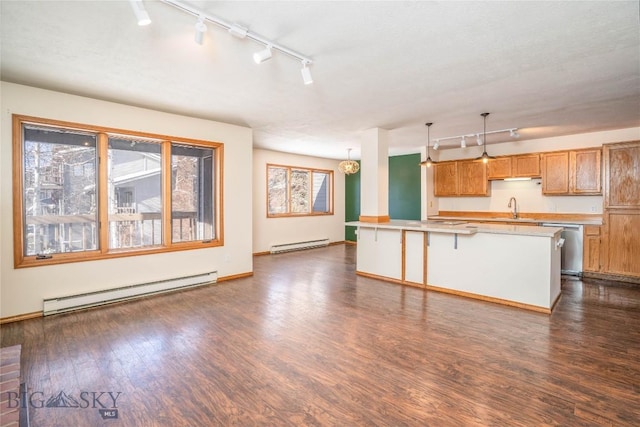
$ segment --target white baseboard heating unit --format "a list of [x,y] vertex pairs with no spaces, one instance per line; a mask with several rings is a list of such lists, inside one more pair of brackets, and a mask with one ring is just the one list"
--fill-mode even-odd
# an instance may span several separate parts
[[45,316],[55,314],[132,299],[139,297],[209,284],[217,282],[217,271],[200,274],[145,283],[106,290],[55,298],[44,299],[43,304],[43,313]]
[[328,246],[329,242],[329,238],[322,239],[309,241],[289,243],[284,244],[272,245],[270,251],[273,254],[286,252],[307,249],[322,247]]

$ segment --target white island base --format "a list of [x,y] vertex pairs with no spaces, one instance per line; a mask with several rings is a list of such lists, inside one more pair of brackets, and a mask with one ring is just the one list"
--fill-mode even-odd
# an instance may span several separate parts
[[550,314],[560,295],[560,228],[510,225],[480,224],[452,224],[412,221],[393,220],[389,223],[377,224],[358,222],[346,223],[358,227],[357,262],[357,274],[380,279],[473,298],[500,303]]

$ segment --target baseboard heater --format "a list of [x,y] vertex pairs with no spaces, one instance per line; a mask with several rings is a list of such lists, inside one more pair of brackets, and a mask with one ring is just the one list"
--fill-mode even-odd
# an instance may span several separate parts
[[44,299],[43,304],[43,313],[45,316],[55,314],[132,299],[144,296],[204,285],[217,282],[217,271],[197,275],[187,276],[122,287],[106,290],[48,299]]
[[279,253],[308,249],[328,246],[329,242],[328,238],[323,239],[308,241],[288,243],[284,244],[272,245],[270,249],[270,253],[274,254]]

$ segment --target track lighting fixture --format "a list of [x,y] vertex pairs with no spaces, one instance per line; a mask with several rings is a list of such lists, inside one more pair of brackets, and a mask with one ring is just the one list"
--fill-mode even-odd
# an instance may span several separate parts
[[307,62],[303,60],[302,63],[303,67],[301,70],[303,81],[305,85],[311,84],[313,83],[313,79],[311,75],[310,69],[307,67],[308,63]]
[[427,165],[425,166],[430,167],[435,163],[430,157],[430,127],[434,124],[430,122],[425,124],[427,126],[428,136],[427,150],[426,151],[427,156],[426,160],[420,163],[420,165]]
[[207,30],[207,26],[204,22],[204,16],[200,15],[196,24],[195,25],[195,35],[194,39],[197,44],[202,45],[203,43],[204,34]]
[[[476,142],[479,146],[483,146],[483,135],[482,131],[477,133],[473,133],[461,135],[446,137],[438,138],[433,148],[440,147],[440,143],[444,141],[452,140],[456,140],[460,139],[460,147],[465,149],[466,145],[466,138],[471,138],[475,137]],[[488,131],[484,133],[484,137],[489,134],[495,134],[509,132],[511,137],[518,138],[519,136],[518,131],[517,133],[518,128],[509,128],[500,130]]]
[[142,0],[129,0],[132,7],[137,20],[138,26],[145,26],[150,24],[151,20],[146,10]]
[[[195,42],[202,45],[203,38],[207,23],[214,24],[225,29],[233,36],[241,39],[248,38],[266,47],[265,49],[253,55],[255,63],[260,63],[270,59],[274,50],[303,62],[302,74],[304,83],[308,84],[312,83],[311,73],[308,67],[314,62],[309,58],[297,52],[277,43],[271,41],[261,36],[238,24],[228,22],[222,19],[204,12],[193,6],[180,0],[160,0],[160,2],[173,7],[181,11],[192,15],[198,18],[198,22],[196,25]],[[142,0],[129,0],[137,17],[139,25],[147,25],[151,23],[149,16],[144,7]]]
[[486,120],[487,116],[491,113],[482,113],[481,115],[483,118],[483,130],[484,128],[483,136],[484,134],[483,143],[483,152],[481,156],[477,158],[476,159],[476,160],[480,160],[484,163],[487,163],[490,159],[494,159],[496,157],[490,156],[489,156],[486,150]]
[[272,57],[271,47],[272,46],[268,45],[264,49],[260,51],[253,54],[253,58],[256,64],[259,64],[268,60]]

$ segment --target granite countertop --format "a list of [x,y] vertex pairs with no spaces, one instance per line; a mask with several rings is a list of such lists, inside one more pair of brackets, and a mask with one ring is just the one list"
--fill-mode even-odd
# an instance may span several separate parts
[[511,218],[485,217],[472,217],[444,216],[436,215],[427,217],[430,220],[467,221],[468,222],[480,221],[503,222],[507,222],[511,223],[515,222],[528,223],[542,223],[565,224],[590,225],[602,225],[602,219],[585,220],[549,219],[545,219],[519,218],[515,219]]
[[392,220],[386,223],[374,223],[354,221],[345,223],[344,225],[370,228],[391,229],[430,232],[471,235],[477,233],[502,234],[523,235],[543,237],[554,237],[562,231],[562,228],[556,227],[545,227],[526,225],[476,223],[458,218],[451,220],[440,218],[436,220],[419,221],[415,220]]

